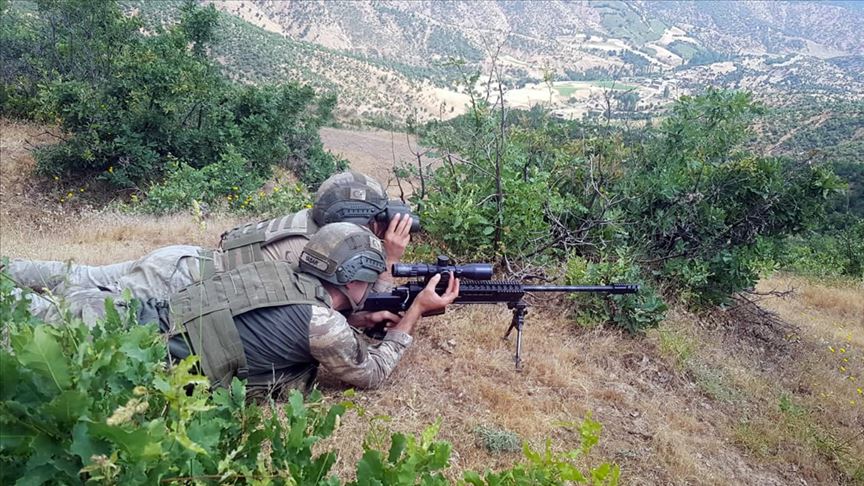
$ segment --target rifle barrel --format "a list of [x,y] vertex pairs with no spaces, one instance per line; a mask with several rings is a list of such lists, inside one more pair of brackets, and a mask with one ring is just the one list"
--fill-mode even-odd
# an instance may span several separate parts
[[637,293],[639,289],[639,285],[635,284],[615,284],[606,286],[569,286],[549,285],[523,286],[524,292],[577,292],[588,293],[593,292],[597,293],[626,294]]

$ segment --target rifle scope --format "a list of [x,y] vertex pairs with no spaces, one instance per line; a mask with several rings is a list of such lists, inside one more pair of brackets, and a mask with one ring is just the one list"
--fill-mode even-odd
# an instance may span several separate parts
[[449,272],[453,272],[455,278],[475,280],[490,280],[493,275],[493,268],[492,264],[482,263],[478,263],[463,265],[451,265],[448,257],[439,255],[437,264],[406,264],[398,263],[393,265],[391,273],[395,277],[416,277],[427,278],[437,274],[445,275]]

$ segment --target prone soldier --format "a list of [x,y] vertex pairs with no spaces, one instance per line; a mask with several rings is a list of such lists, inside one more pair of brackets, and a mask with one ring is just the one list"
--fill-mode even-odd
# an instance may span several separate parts
[[[400,260],[410,239],[410,232],[419,228],[419,222],[400,201],[389,201],[383,186],[377,181],[359,172],[347,171],[330,177],[318,188],[312,208],[278,218],[240,226],[224,233],[218,249],[210,250],[198,246],[176,245],[160,248],[139,259],[103,266],[78,265],[55,261],[13,260],[8,264],[8,274],[21,286],[38,290],[47,289],[57,298],[64,299],[71,314],[91,323],[102,315],[105,297],[120,297],[122,289],[129,289],[133,297],[142,300],[153,298],[164,299],[180,289],[220,271],[233,269],[242,264],[257,261],[284,261],[296,265],[305,243],[321,226],[335,222],[350,222],[366,226],[382,239],[388,256],[387,267],[374,287],[374,291],[385,291],[392,287],[392,278],[389,274],[389,267]],[[59,320],[59,310],[53,299],[30,293],[30,307],[32,314],[49,322]],[[364,325],[364,316],[352,316],[352,325]]]
[[227,385],[233,377],[243,378],[254,395],[269,392],[279,395],[290,389],[307,390],[312,384],[321,365],[347,384],[363,388],[375,388],[385,381],[413,340],[411,332],[423,314],[444,310],[459,294],[459,282],[453,275],[441,296],[434,289],[441,276],[433,277],[403,315],[381,310],[370,315],[370,322],[392,322],[382,342],[371,346],[351,329],[342,313],[362,308],[373,284],[385,270],[387,258],[381,241],[368,229],[349,223],[333,223],[322,228],[312,236],[302,252],[297,268],[284,261],[264,261],[241,264],[230,270],[218,272],[173,294],[167,307],[151,300],[144,307],[159,316],[160,330],[168,335],[170,357],[182,359],[192,353],[199,357],[203,372],[216,385]]

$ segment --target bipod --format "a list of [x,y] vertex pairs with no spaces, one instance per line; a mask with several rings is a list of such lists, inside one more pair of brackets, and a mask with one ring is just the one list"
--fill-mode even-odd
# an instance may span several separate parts
[[528,305],[524,301],[520,300],[519,301],[507,303],[508,309],[512,309],[513,313],[513,317],[510,325],[503,339],[507,340],[511,332],[516,328],[516,350],[514,358],[515,364],[517,370],[521,369],[521,358],[522,336],[522,332]]

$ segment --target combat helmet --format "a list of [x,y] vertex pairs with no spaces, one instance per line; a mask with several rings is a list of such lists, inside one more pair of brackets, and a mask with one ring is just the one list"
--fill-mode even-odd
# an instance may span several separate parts
[[318,226],[339,222],[348,222],[366,226],[373,218],[387,210],[388,197],[384,188],[379,182],[359,172],[353,171],[346,171],[330,177],[322,183],[315,195],[315,202],[311,210],[312,218]]
[[352,223],[339,222],[326,225],[311,237],[299,257],[299,268],[302,272],[310,274],[336,286],[341,287],[352,281],[375,282],[386,269],[386,256],[381,241],[368,229]]

